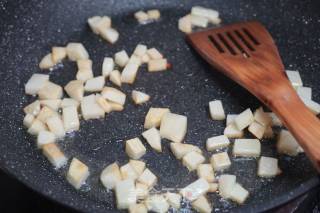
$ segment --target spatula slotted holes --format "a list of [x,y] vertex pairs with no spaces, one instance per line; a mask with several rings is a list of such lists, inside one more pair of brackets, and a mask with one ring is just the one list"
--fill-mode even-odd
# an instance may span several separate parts
[[208,38],[214,46],[220,53],[224,53],[225,52],[221,46],[220,45],[211,34],[210,36],[209,34]]
[[254,51],[255,51],[254,47],[249,43],[241,33],[237,30],[234,31],[237,36],[246,46],[249,50]]
[[242,30],[252,42],[256,45],[260,45],[260,42],[250,33],[251,32],[246,29],[247,28],[242,28]]
[[230,32],[227,32],[226,34],[229,39],[236,47],[242,54],[245,58],[251,57],[250,56],[247,52],[241,45],[232,35]]
[[218,33],[217,35],[220,40],[229,51],[232,55],[237,55],[236,51],[233,49],[233,48],[228,42],[222,34]]

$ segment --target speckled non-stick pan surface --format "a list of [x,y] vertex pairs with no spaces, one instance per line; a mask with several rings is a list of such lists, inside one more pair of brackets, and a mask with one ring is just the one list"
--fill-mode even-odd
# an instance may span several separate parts
[[[105,190],[99,182],[99,176],[102,169],[115,160],[122,164],[129,160],[124,151],[124,140],[139,136],[142,132],[144,117],[149,107],[169,107],[174,112],[188,116],[188,130],[186,142],[198,145],[204,150],[205,141],[208,137],[221,134],[226,122],[209,120],[207,107],[209,100],[222,99],[226,113],[238,113],[249,107],[254,108],[260,105],[256,98],[234,83],[209,67],[185,42],[183,33],[177,30],[177,19],[189,12],[192,5],[201,5],[216,9],[220,12],[224,23],[256,19],[265,24],[275,39],[286,68],[299,70],[305,85],[313,88],[313,99],[320,102],[319,68],[320,42],[320,5],[318,1],[304,0],[266,0],[262,1],[248,0],[215,0],[199,1],[161,0],[151,1],[143,0],[129,1],[121,0],[43,1],[4,0],[0,2],[0,131],[0,165],[4,170],[35,190],[52,199],[82,211],[93,212],[116,211],[113,193]],[[39,72],[38,61],[55,45],[63,45],[71,41],[82,42],[88,50],[92,60],[95,74],[100,74],[103,57],[110,56],[122,49],[132,52],[137,43],[143,43],[151,47],[157,47],[173,65],[172,71],[159,73],[148,73],[144,68],[139,71],[135,84],[131,86],[124,85],[122,89],[128,93],[133,89],[145,90],[153,98],[148,103],[137,107],[128,99],[125,109],[122,113],[112,113],[103,120],[93,120],[81,123],[81,131],[69,136],[59,144],[69,158],[76,156],[90,166],[91,174],[87,186],[80,192],[73,189],[65,180],[65,171],[56,171],[36,148],[34,138],[28,135],[22,125],[23,113],[21,108],[33,99],[24,95],[24,84],[33,73]],[[316,174],[306,157],[302,155],[292,158],[278,155],[283,174],[272,180],[262,180],[256,176],[257,163],[255,159],[233,159],[231,168],[225,172],[237,175],[238,180],[250,193],[250,197],[244,206],[237,206],[223,201],[216,195],[209,195],[217,212],[237,211],[255,212],[269,209],[287,201],[318,184]],[[163,140],[164,152],[158,155],[148,147],[147,153],[143,158],[149,168],[159,177],[158,190],[183,187],[196,179],[196,173],[189,174],[187,170],[172,154],[168,148],[168,141]],[[120,40],[114,45],[109,45],[91,32],[85,20],[92,15],[108,15],[112,17],[113,25],[120,33]],[[160,8],[162,17],[159,22],[140,26],[132,16],[135,11],[149,8]],[[65,62],[64,66],[51,73],[51,80],[64,85],[75,76],[76,68],[75,63]],[[262,154],[266,156],[277,156],[275,149],[275,140],[262,142]]]

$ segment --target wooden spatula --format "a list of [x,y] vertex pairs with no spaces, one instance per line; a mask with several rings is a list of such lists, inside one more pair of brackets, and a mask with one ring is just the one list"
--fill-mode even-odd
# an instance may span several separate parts
[[262,24],[254,21],[234,24],[214,29],[188,34],[187,39],[200,55],[215,68],[222,72],[248,90],[271,109],[280,118],[284,124],[294,136],[305,151],[318,171],[320,171],[320,121],[304,104],[300,99],[288,80],[285,74],[283,65],[276,46],[271,36]]

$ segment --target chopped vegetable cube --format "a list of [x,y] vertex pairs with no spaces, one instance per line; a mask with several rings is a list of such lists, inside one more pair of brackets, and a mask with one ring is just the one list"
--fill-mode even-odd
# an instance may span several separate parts
[[222,148],[229,146],[230,142],[226,135],[222,135],[213,137],[207,139],[206,143],[206,147],[208,151],[212,151],[217,149]]
[[234,122],[236,126],[239,130],[242,130],[247,127],[253,122],[254,118],[252,113],[250,109],[246,109],[246,110],[239,114],[234,120]]
[[197,199],[201,196],[205,194],[209,189],[209,184],[205,179],[201,178],[199,178],[199,179],[190,184],[184,188],[180,190],[180,194],[188,200],[191,201],[193,201]]
[[187,167],[189,171],[192,171],[197,169],[197,167],[205,161],[205,158],[199,153],[195,151],[192,151],[183,156],[182,161],[183,165]]
[[104,186],[105,187],[108,189],[114,189],[116,183],[122,180],[122,178],[118,164],[116,162],[107,166],[102,172],[100,176],[100,180]]
[[186,134],[187,130],[187,117],[185,116],[172,113],[168,112],[163,117],[161,123],[160,130],[160,134],[162,138],[165,138],[174,142],[182,142]]
[[47,81],[45,84],[38,92],[39,99],[60,99],[63,95],[63,90],[61,86],[60,85]]
[[212,155],[211,160],[211,164],[214,170],[214,171],[218,171],[226,169],[230,167],[231,166],[231,162],[227,152],[220,152],[222,153],[217,153]]
[[135,90],[133,90],[132,93],[132,98],[136,105],[137,104],[141,104],[146,102],[149,101],[150,97],[148,94]]
[[197,170],[197,174],[199,178],[203,178],[209,183],[213,182],[215,179],[213,168],[211,164],[200,164],[199,166],[198,164]]
[[125,149],[128,156],[133,159],[138,159],[142,157],[146,152],[146,149],[142,143],[139,138],[135,138],[126,141],[126,147]]
[[42,150],[43,154],[50,162],[53,166],[58,169],[62,167],[67,164],[67,159],[63,153],[61,151],[58,146],[54,143],[48,143],[50,144],[45,144],[42,146]]
[[161,141],[160,131],[153,127],[154,128],[150,128],[150,129],[143,132],[142,135],[146,140],[151,147],[158,152],[162,152]]
[[270,157],[267,157],[261,156],[258,163],[258,176],[268,178],[276,176],[278,173],[279,168],[278,165],[278,159]]
[[131,206],[135,204],[137,199],[134,181],[131,179],[128,179],[124,180],[117,182],[115,188],[115,192],[117,204],[117,208],[120,209],[127,209]]
[[144,127],[146,129],[148,129],[154,127],[160,127],[161,122],[163,117],[166,113],[170,112],[169,108],[153,108],[151,107],[148,112],[145,118]]
[[209,102],[209,109],[211,117],[214,120],[223,120],[225,119],[225,115],[224,110],[222,104],[223,103],[219,100],[217,100]]
[[78,43],[68,43],[66,47],[66,50],[68,58],[72,61],[76,61],[82,59],[88,59],[89,57],[89,55],[87,51],[83,45],[84,44]]
[[234,143],[233,151],[233,155],[239,157],[237,156],[244,157],[256,157],[260,156],[261,150],[261,144],[259,140],[255,139],[236,139]]
[[41,74],[33,74],[30,78],[25,85],[25,93],[29,95],[36,95],[42,87],[46,86],[45,85],[49,80],[49,75]]

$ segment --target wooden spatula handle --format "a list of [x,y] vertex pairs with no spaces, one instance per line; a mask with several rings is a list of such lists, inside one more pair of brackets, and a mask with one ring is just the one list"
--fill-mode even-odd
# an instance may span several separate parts
[[320,121],[305,105],[298,96],[292,87],[291,87],[280,93],[284,95],[279,94],[278,98],[272,100],[269,104],[271,109],[277,114],[284,124],[297,140],[311,160],[314,164],[319,173],[320,171]]

